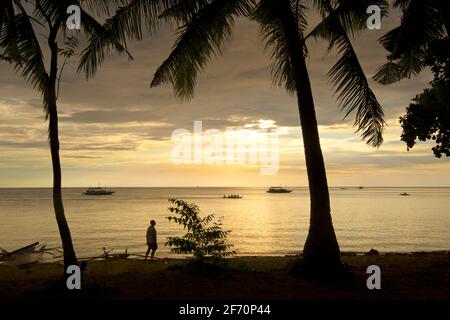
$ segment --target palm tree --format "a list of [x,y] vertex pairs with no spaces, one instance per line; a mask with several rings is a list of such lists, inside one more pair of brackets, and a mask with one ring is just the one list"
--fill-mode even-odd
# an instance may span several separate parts
[[400,25],[384,35],[379,41],[389,53],[387,63],[379,68],[373,79],[385,85],[394,83],[403,79],[418,75],[427,65],[427,54],[430,47],[435,41],[446,38],[449,42],[450,26],[450,0],[394,0],[393,6],[401,11],[402,16]]
[[[342,108],[347,115],[356,110],[355,125],[368,144],[377,147],[381,145],[384,125],[383,111],[370,87],[350,40],[366,27],[367,16],[366,11],[369,5],[378,4],[386,15],[387,2],[383,0],[166,0],[123,0],[123,7],[104,25],[122,44],[129,38],[142,39],[142,25],[146,25],[151,33],[163,22],[174,22],[177,27],[177,38],[171,53],[154,74],[152,87],[167,83],[173,86],[175,95],[181,99],[192,99],[198,73],[205,69],[211,58],[220,54],[224,44],[231,36],[234,22],[237,17],[247,17],[259,23],[263,40],[273,62],[272,75],[275,83],[286,88],[289,93],[297,95],[309,185],[311,204],[309,233],[304,248],[303,266],[305,271],[329,271],[341,269],[340,252],[332,222],[327,179],[320,142],[312,92],[306,59],[308,52],[307,38],[323,38],[329,42],[329,50],[336,49],[340,58],[328,73]],[[93,43],[84,50],[79,70],[91,76],[105,57],[100,45]],[[322,20],[309,35],[305,35],[310,18],[307,8],[314,8],[320,13]]]
[[[102,37],[105,48],[116,48],[120,53],[126,50],[111,37],[99,22],[95,20],[88,10],[96,16],[107,14],[109,10],[108,1],[96,0],[74,1],[58,0],[60,1],[44,0],[27,1],[17,0],[2,0],[0,4],[0,58],[14,66],[16,72],[41,93],[46,118],[49,122],[48,133],[53,169],[53,204],[64,253],[64,263],[65,267],[78,264],[72,241],[70,230],[65,215],[61,190],[61,166],[59,153],[58,112],[57,104],[60,78],[66,62],[73,54],[78,42],[75,37],[67,35],[65,22],[69,15],[65,12],[70,5],[78,5],[81,9],[81,19],[84,32],[91,37]],[[44,53],[44,46],[48,46],[49,58]],[[47,69],[45,61],[46,57],[50,61]],[[59,40],[65,45],[59,46]]]

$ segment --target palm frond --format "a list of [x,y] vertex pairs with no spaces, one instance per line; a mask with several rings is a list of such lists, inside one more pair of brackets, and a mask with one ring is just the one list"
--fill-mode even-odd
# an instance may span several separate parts
[[8,8],[8,16],[7,23],[3,25],[0,35],[0,52],[2,59],[8,61],[13,64],[16,71],[27,81],[31,83],[33,87],[38,89],[44,96],[44,101],[48,82],[48,76],[44,64],[44,57],[38,39],[36,38],[35,31],[28,15],[21,12],[16,14],[12,6]]
[[77,71],[85,74],[86,78],[90,78],[94,76],[98,68],[104,60],[107,54],[112,50],[114,50],[120,54],[126,54],[131,61],[133,58],[126,48],[126,40],[123,40],[124,35],[119,32],[113,27],[106,23],[105,26],[100,24],[97,20],[84,10],[81,11],[83,29],[89,36],[88,46],[82,50],[79,65]]
[[397,63],[393,61],[388,61],[387,63],[382,66],[377,70],[375,75],[373,76],[373,80],[381,84],[386,85],[394,83],[405,77],[405,69]]
[[[286,36],[283,25],[281,16],[278,12],[278,5],[276,1],[266,0],[261,0],[250,17],[261,25],[261,32],[265,46],[265,51],[269,52],[272,63],[271,73],[274,84],[283,87],[291,94],[295,93],[296,87],[294,72],[291,62],[290,53],[286,40]],[[301,34],[306,28],[306,14],[305,16],[306,7],[297,1],[291,9],[296,18],[298,30],[293,32],[298,32]],[[303,52],[298,52],[299,55],[307,55],[306,48],[304,45]]]
[[2,31],[4,23],[6,25],[8,24],[10,9],[12,9],[12,0],[5,0],[0,2],[0,34]]
[[[414,76],[421,72],[425,66],[425,56],[428,45],[434,40],[445,36],[444,23],[439,12],[439,4],[435,1],[426,1],[416,0],[402,1],[398,0],[394,4],[402,9],[403,14],[401,24],[397,27],[385,34],[379,41],[390,54],[388,57],[389,62],[378,70],[374,77],[375,80],[380,80],[382,84],[389,84],[399,81],[404,78]],[[392,69],[391,60],[398,66]]]
[[429,5],[427,1],[419,1],[415,0],[404,10],[401,25],[389,32],[378,41],[391,53],[393,59],[398,59],[405,52],[409,50],[415,50],[421,48],[428,43],[437,38],[441,38],[444,34],[443,24],[442,22],[437,8],[433,6]]
[[252,7],[253,1],[247,0],[214,0],[210,4],[203,8],[185,25],[179,28],[178,33],[178,37],[174,46],[173,50],[169,56],[155,72],[151,85],[153,87],[166,83],[171,83],[174,88],[175,95],[182,99],[188,99],[193,96],[197,75],[200,71],[204,69],[213,56],[221,54],[223,48],[223,44],[230,38],[234,21],[234,17],[240,15],[248,15]]
[[142,32],[143,28],[147,28],[150,33],[154,32],[159,26],[161,22],[159,18],[160,14],[175,2],[177,3],[182,0],[118,0],[121,6],[117,8],[114,15],[105,21],[103,25],[100,24],[84,10],[82,10],[82,23],[89,34],[89,44],[82,52],[78,72],[83,72],[88,79],[95,74],[98,67],[104,60],[107,53],[114,49],[120,53],[126,53],[131,60],[132,58],[131,54],[127,51],[127,39],[141,39],[143,34]]
[[58,54],[64,57],[64,60],[62,65],[59,71],[59,76],[58,74],[57,82],[56,99],[60,98],[59,97],[61,78],[65,67],[69,59],[74,55],[79,44],[79,42],[77,38],[72,36],[67,38],[65,42],[65,46],[61,48],[58,48]]
[[329,78],[333,85],[342,110],[346,110],[345,118],[356,109],[356,116],[354,124],[357,128],[357,132],[362,132],[362,139],[372,146],[377,147],[381,145],[383,141],[383,132],[385,124],[383,110],[376,97],[369,85],[367,79],[348,38],[337,44],[341,57],[328,73]]
[[384,112],[370,86],[354,49],[347,31],[350,28],[344,26],[332,7],[330,1],[327,6],[324,0],[320,3],[325,7],[321,10],[327,10],[327,15],[319,30],[312,35],[315,37],[321,37],[329,41],[329,48],[335,48],[340,56],[339,60],[335,64],[328,73],[329,78],[341,107],[346,112],[345,117],[348,117],[353,111],[357,111],[354,124],[357,128],[357,132],[361,132],[362,139],[372,146],[377,147],[381,145],[383,141],[383,131],[386,124],[384,120]]
[[105,28],[110,29],[123,44],[126,39],[142,39],[143,34],[141,30],[146,29],[150,34],[157,30],[161,24],[160,15],[169,8],[183,2],[183,0],[122,0],[122,6],[119,7],[113,16],[106,21]]
[[174,21],[182,25],[186,24],[197,14],[199,10],[203,8],[209,4],[209,0],[182,0],[177,3],[171,5],[171,7],[166,9],[160,16],[160,18],[166,20],[164,21],[170,22]]
[[34,17],[38,20],[43,23],[47,23],[54,24],[57,20],[61,20],[62,16],[66,16],[66,11],[69,4],[65,1],[40,0],[33,1],[35,5],[33,17]]
[[63,56],[63,57],[68,58],[72,57],[75,53],[75,51],[79,44],[79,40],[75,37],[72,36],[67,38],[64,44],[64,47],[60,48],[58,48],[58,53]]
[[[322,20],[305,38],[313,37],[315,38],[322,37],[321,33],[328,33],[327,27],[329,26],[329,20],[337,17],[344,31],[353,38],[360,32],[367,29],[367,8],[371,5],[376,5],[380,7],[381,11],[381,18],[387,16],[389,7],[388,1],[384,0],[335,0],[335,6],[328,0],[309,0],[318,10],[322,16]],[[333,17],[329,15],[331,9],[333,12]]]
[[125,5],[130,1],[124,0],[79,0],[80,7],[84,8],[87,11],[97,16],[110,16],[114,12],[121,6]]
[[293,11],[296,22],[297,27],[297,31],[303,35],[304,31],[307,29],[308,25],[307,13],[309,9],[304,2],[304,0],[296,0],[291,3],[292,11]]
[[394,0],[393,5],[395,8],[399,8],[403,9],[407,8],[410,4],[411,0]]

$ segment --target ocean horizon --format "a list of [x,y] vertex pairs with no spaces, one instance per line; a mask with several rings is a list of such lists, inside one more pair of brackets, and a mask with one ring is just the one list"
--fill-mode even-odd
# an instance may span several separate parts
[[[81,257],[100,256],[105,248],[119,254],[126,249],[131,253],[145,254],[145,232],[150,219],[155,219],[157,224],[159,248],[156,255],[160,257],[177,257],[164,244],[167,237],[184,234],[181,227],[167,220],[169,203],[168,198],[176,198],[195,203],[200,207],[201,215],[213,214],[222,221],[224,229],[231,230],[229,239],[238,255],[257,255],[266,256],[296,254],[302,251],[309,225],[309,193],[307,187],[290,187],[294,192],[287,194],[270,194],[265,192],[267,188],[243,187],[110,187],[116,192],[110,196],[84,196],[85,188],[62,188],[66,214],[77,254]],[[399,252],[449,250],[450,246],[450,187],[355,187],[355,186],[330,187],[330,192],[333,222],[341,251],[366,252],[373,248],[383,252]],[[60,247],[59,235],[53,211],[51,188],[3,188],[0,197],[0,247],[9,250],[15,249],[36,241],[45,242],[50,247]],[[222,199],[226,194],[240,194],[243,199]],[[409,193],[408,197],[400,196],[404,192]]]

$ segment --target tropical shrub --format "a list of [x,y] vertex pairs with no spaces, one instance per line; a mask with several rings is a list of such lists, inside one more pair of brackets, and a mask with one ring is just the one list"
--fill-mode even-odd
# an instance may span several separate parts
[[177,253],[192,253],[197,266],[203,267],[205,260],[210,260],[215,264],[224,258],[236,255],[235,251],[230,249],[234,246],[227,241],[227,237],[230,232],[222,229],[222,224],[221,220],[215,221],[215,216],[211,214],[204,217],[200,217],[200,209],[196,204],[176,199],[168,199],[173,205],[167,210],[176,215],[167,217],[167,219],[181,225],[187,232],[181,237],[168,237],[165,245],[172,247],[172,252]]

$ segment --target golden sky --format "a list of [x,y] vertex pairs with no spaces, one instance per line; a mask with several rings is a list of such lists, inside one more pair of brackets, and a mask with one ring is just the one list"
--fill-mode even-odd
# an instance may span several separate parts
[[[101,68],[96,77],[88,82],[75,72],[77,61],[70,62],[63,75],[59,102],[61,151],[64,186],[85,186],[98,184],[113,186],[261,186],[277,185],[306,186],[307,182],[296,100],[282,89],[273,85],[270,76],[270,61],[265,53],[256,24],[241,20],[236,25],[234,37],[222,56],[215,59],[200,77],[194,100],[182,103],[175,98],[169,85],[151,89],[149,85],[154,71],[170,51],[173,40],[169,28],[164,28],[157,35],[130,46],[135,59],[132,63],[124,57],[112,55]],[[344,120],[327,82],[326,73],[336,58],[333,54],[327,57],[324,43],[311,41],[309,45],[308,65],[312,82],[322,144],[330,185],[399,186],[450,186],[450,162],[446,158],[438,159],[433,156],[430,143],[421,144],[408,152],[400,139],[401,129],[397,120],[413,97],[427,87],[432,76],[426,71],[419,77],[386,87],[370,82],[384,109],[389,126],[385,132],[385,142],[378,150],[368,146],[354,132],[352,115]],[[17,77],[10,66],[0,63],[0,187],[48,187],[52,184],[50,155],[47,142],[47,124],[44,120],[40,97],[23,79]],[[203,121],[204,129],[217,129],[224,133],[226,129],[260,128],[267,124],[279,133],[279,169],[276,175],[262,175],[258,164],[173,164],[171,154],[175,143],[170,138],[175,129],[185,129],[193,133],[194,121]],[[386,53],[376,40],[395,24],[395,17],[384,22],[381,30],[367,31],[354,43],[362,64],[369,79],[384,61]]]

